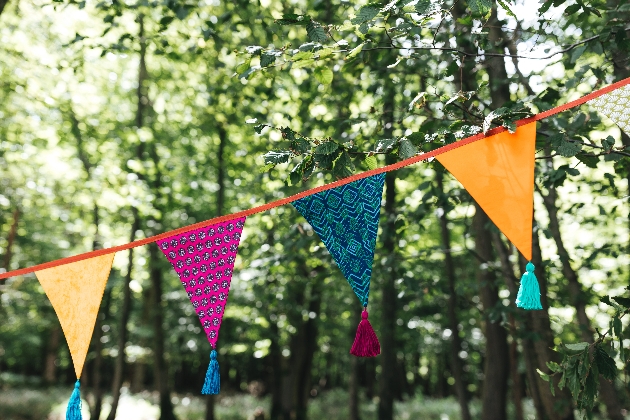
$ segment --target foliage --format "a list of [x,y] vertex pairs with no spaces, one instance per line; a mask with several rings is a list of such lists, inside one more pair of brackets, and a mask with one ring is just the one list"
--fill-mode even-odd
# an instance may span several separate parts
[[[627,30],[630,10],[624,2],[544,1],[538,11],[520,1],[429,1],[348,2],[334,1],[234,1],[138,3],[110,2],[10,2],[0,17],[0,262],[4,265],[12,226],[17,228],[6,269],[13,269],[128,241],[136,209],[140,238],[270,201],[355,173],[405,159],[502,125],[512,131],[517,120],[554,107],[624,77],[630,45]],[[598,294],[619,295],[629,278],[626,240],[628,144],[611,123],[586,105],[541,121],[537,128],[536,217],[543,257],[540,266],[547,278],[548,313],[559,359],[549,366],[536,365],[561,399],[560,383],[582,409],[598,408],[597,383],[609,379],[622,389],[627,369],[626,301],[609,298],[610,313],[598,304]],[[394,212],[383,216],[375,260],[370,317],[380,336],[382,287],[391,279],[395,289],[396,395],[409,397],[409,412],[438,415],[427,407],[452,404],[415,397],[418,393],[437,399],[454,394],[450,355],[453,333],[445,313],[449,300],[439,215],[447,213],[458,301],[456,313],[467,392],[476,399],[482,394],[486,353],[484,329],[489,321],[500,322],[517,345],[517,374],[533,379],[523,351],[535,338],[528,316],[512,307],[514,298],[498,255],[484,262],[475,255],[471,229],[472,199],[451,176],[444,175],[444,191],[439,190],[435,176],[443,170],[435,161],[396,171]],[[312,397],[311,413],[322,413],[351,376],[349,350],[360,307],[317,236],[290,205],[248,218],[218,349],[225,392],[238,394],[261,382],[271,394],[273,371],[284,380],[304,348],[301,333],[312,319],[317,331],[304,392]],[[137,248],[130,268],[124,252],[117,256],[95,336],[102,344],[104,383],[110,384],[113,361],[122,353],[117,344],[124,278],[131,269],[133,302],[129,325],[126,378],[136,390],[153,388],[154,329],[150,321],[152,267],[162,273],[166,371],[171,386],[179,392],[198,392],[210,350],[176,275],[164,260],[152,263],[147,247]],[[71,362],[63,337],[55,349],[53,336],[58,325],[53,310],[33,276],[23,276],[1,283],[0,370],[42,378],[49,355],[55,363],[53,384],[71,385]],[[570,314],[573,304],[565,269],[576,269],[584,285],[579,296],[598,328],[613,322],[588,345],[580,344],[582,331]],[[560,196],[556,206],[568,256],[560,256],[541,198],[553,192]],[[361,391],[374,398],[381,373],[374,362],[360,361]],[[487,310],[481,303],[483,285],[475,279],[480,270],[497,274],[495,306]],[[519,273],[518,254],[506,244],[510,271]],[[395,252],[384,248],[391,219]],[[145,51],[146,77],[140,84],[140,55]],[[93,345],[86,370],[92,375],[96,353]],[[363,407],[373,415],[377,404],[368,401]],[[138,103],[146,106],[138,124]],[[138,384],[135,374],[147,368]]]

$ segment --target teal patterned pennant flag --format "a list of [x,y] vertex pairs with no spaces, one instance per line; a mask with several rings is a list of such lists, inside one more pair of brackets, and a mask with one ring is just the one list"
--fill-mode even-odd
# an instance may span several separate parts
[[367,307],[374,252],[379,222],[380,209],[384,183],[385,174],[379,174],[296,200],[293,204],[296,208],[312,226],[327,248],[363,305]]

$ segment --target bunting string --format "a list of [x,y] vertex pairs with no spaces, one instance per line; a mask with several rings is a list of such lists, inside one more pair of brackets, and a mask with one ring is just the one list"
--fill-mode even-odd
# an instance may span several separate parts
[[[305,197],[346,185],[352,182],[399,169],[437,156],[491,136],[507,131],[505,127],[496,127],[485,133],[480,133],[440,148],[405,159],[396,163],[353,175],[346,178],[306,190],[291,196],[238,212],[217,217],[121,245],[88,252],[20,269],[0,273],[0,279],[4,279],[76,262],[141,246],[166,239],[174,235],[178,235],[195,229],[199,229],[238,218],[243,218],[294,202]],[[516,122],[517,127],[541,120],[576,107],[626,85],[630,84],[630,77],[620,81],[586,95],[580,98]]]

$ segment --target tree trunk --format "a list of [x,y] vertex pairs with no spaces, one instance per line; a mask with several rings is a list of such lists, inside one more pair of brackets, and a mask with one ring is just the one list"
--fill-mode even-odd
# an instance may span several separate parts
[[[378,420],[393,420],[393,405],[395,396],[396,382],[396,344],[395,340],[396,318],[396,273],[395,252],[396,234],[395,230],[396,212],[396,172],[387,172],[385,176],[385,185],[384,222],[382,230],[383,252],[386,257],[385,263],[381,270],[382,275],[381,286],[381,307],[380,338],[381,347],[380,364],[381,368],[379,384]],[[393,131],[395,104],[395,90],[389,75],[385,74],[385,87],[383,111],[384,115],[383,122],[385,139],[393,137]],[[396,161],[395,157],[389,154],[386,157],[386,164],[391,164]]]
[[358,379],[359,359],[356,357],[350,357],[350,365],[349,388],[349,420],[360,420],[359,403],[359,386]]
[[[359,358],[352,356],[351,355],[349,368],[350,370],[348,387],[349,393],[349,420],[360,420],[359,405]],[[356,333],[356,325],[358,325],[361,320],[361,314],[357,311],[354,317],[350,331],[350,340],[354,340]]]
[[[120,313],[119,332],[117,347],[118,347],[118,354],[115,361],[113,381],[112,382],[112,398],[111,410],[106,420],[115,420],[117,409],[119,403],[125,363],[125,350],[127,339],[127,326],[131,309],[131,296],[130,283],[132,278],[134,249],[130,248],[128,256],[128,268],[123,285],[123,301]],[[140,221],[137,209],[132,206],[133,220],[130,237],[130,242],[135,241],[135,233],[140,227]]]
[[3,263],[3,267],[6,271],[10,271],[10,265],[12,257],[12,251],[14,242],[16,237],[19,220],[19,210],[17,206],[13,213],[13,219],[9,233],[7,239],[7,245],[6,252]]
[[[535,334],[529,334],[527,339],[523,341],[524,347],[532,348],[533,355],[536,359],[536,365],[527,368],[535,378],[548,419],[574,420],[572,397],[567,388],[560,390],[556,387],[560,379],[555,377],[555,396],[552,395],[548,384],[542,380],[536,370],[539,369],[546,373],[550,373],[545,363],[549,361],[560,362],[559,354],[553,351],[554,345],[554,334],[551,328],[551,323],[548,312],[549,304],[547,296],[547,276],[544,269],[538,233],[539,229],[535,227],[532,241],[533,263],[536,267],[535,273],[540,285],[542,307],[547,309],[532,311],[525,311],[526,317],[526,331],[530,331]],[[521,267],[524,271],[526,261],[521,258]]]
[[[145,389],[146,366],[147,364],[144,358],[136,359],[133,365],[133,370],[130,387],[130,390],[132,394],[138,393]],[[140,325],[146,329],[150,329],[151,320],[150,319],[151,314],[150,311],[152,303],[151,292],[150,288],[144,288],[142,294],[142,314],[140,320]],[[144,336],[139,338],[139,346],[143,348],[147,345],[147,340]]]
[[278,341],[280,334],[278,329],[277,322],[271,321],[270,324],[270,336],[271,342],[269,350],[270,366],[269,384],[271,396],[270,420],[282,420],[282,414],[282,359],[281,350]]
[[[225,197],[225,163],[224,161],[225,147],[227,143],[227,132],[222,125],[218,125],[217,128],[220,140],[217,152],[217,182],[218,186],[217,195],[217,203],[216,216],[220,216],[224,213]],[[214,412],[215,408],[215,395],[208,395],[205,397],[206,409],[205,420],[214,420],[215,416]]]
[[[484,379],[482,395],[482,420],[505,420],[509,371],[509,354],[506,331],[497,321],[493,322],[489,319],[489,314],[499,303],[495,272],[482,265],[477,271],[477,279],[480,289],[480,295],[484,310],[485,324],[486,351],[484,363]],[[475,252],[484,263],[493,261],[491,233],[486,226],[489,222],[488,217],[477,204],[472,226],[475,237]]]
[[56,372],[56,363],[60,341],[61,329],[60,325],[58,323],[51,329],[49,338],[48,343],[45,360],[45,365],[43,379],[46,384],[51,385],[55,383],[57,379]]
[[455,380],[455,392],[459,403],[462,420],[470,420],[471,416],[469,411],[465,378],[463,367],[463,362],[459,355],[461,348],[461,339],[459,335],[459,323],[457,317],[458,300],[455,286],[456,282],[456,278],[451,250],[450,232],[448,228],[447,209],[446,197],[444,193],[443,180],[443,172],[436,170],[436,177],[438,188],[441,211],[439,214],[439,220],[441,232],[442,245],[444,253],[444,265],[448,286],[449,297],[448,302],[448,317],[449,327],[452,331],[451,352],[451,366],[453,377]]
[[150,269],[152,312],[152,318],[154,337],[154,372],[155,384],[159,394],[160,420],[175,420],[176,418],[174,414],[168,384],[168,369],[166,365],[164,354],[165,352],[163,322],[162,287],[163,279],[159,251],[156,245],[152,244],[149,247],[149,261]]
[[311,387],[313,358],[317,347],[317,318],[320,314],[322,289],[321,288],[321,281],[314,281],[312,285],[311,296],[308,309],[309,313],[314,313],[317,315],[313,318],[309,317],[303,327],[304,345],[303,347],[304,353],[298,366],[293,365],[293,369],[298,368],[298,373],[296,385],[297,391],[297,399],[295,420],[307,420],[307,406],[310,395]]
[[99,314],[95,327],[95,333],[93,337],[93,347],[95,354],[92,373],[92,391],[94,399],[94,403],[91,407],[90,414],[90,419],[99,419],[101,414],[103,398],[103,391],[101,386],[102,378],[103,346],[102,337],[104,336],[102,327],[109,318],[110,316],[111,294],[111,288],[105,290],[101,311]]
[[[308,311],[316,313],[316,318],[310,318],[305,322],[300,323],[296,333],[290,339],[290,351],[289,368],[282,382],[282,414],[280,418],[284,420],[306,420],[307,400],[310,394],[312,360],[316,347],[317,326],[316,319],[319,314],[321,303],[321,281],[312,281],[310,297],[308,301]],[[296,305],[302,306],[307,294],[303,293],[296,297]],[[310,277],[306,266],[304,261],[304,271],[306,276]]]
[[[572,267],[570,263],[570,258],[561,236],[560,227],[558,216],[557,197],[557,191],[552,185],[548,191],[548,195],[541,194],[545,206],[549,215],[549,229],[557,247],[559,257],[562,264],[562,272],[568,283],[568,289],[571,300],[571,304],[575,307],[577,320],[581,334],[582,340],[591,344],[595,341],[593,337],[594,332],[591,326],[590,321],[586,312],[586,306],[587,302],[576,272]],[[600,376],[600,397],[606,406],[607,410],[608,418],[612,420],[623,420],[624,417],[621,413],[621,405],[614,384]],[[546,161],[548,171],[553,170],[553,162],[550,160]]]
[[[515,416],[516,420],[524,420],[522,397],[523,399],[522,391],[521,378],[518,369],[518,332],[516,320],[514,314],[510,313],[508,318],[510,327],[510,334],[512,338],[510,345],[510,368],[512,380],[512,390],[513,402],[515,409]],[[495,249],[499,257],[503,274],[510,293],[512,302],[517,295],[516,278],[509,257],[510,253],[498,233],[492,233],[492,238]],[[535,407],[540,418],[544,418],[544,412],[540,403],[540,399],[535,388],[536,395],[532,395]]]

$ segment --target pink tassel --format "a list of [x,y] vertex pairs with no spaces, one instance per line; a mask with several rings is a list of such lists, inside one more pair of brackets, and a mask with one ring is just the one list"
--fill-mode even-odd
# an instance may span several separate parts
[[368,313],[365,307],[361,315],[362,319],[358,326],[356,336],[349,354],[359,357],[374,357],[380,354],[380,344],[376,335],[368,319]]

